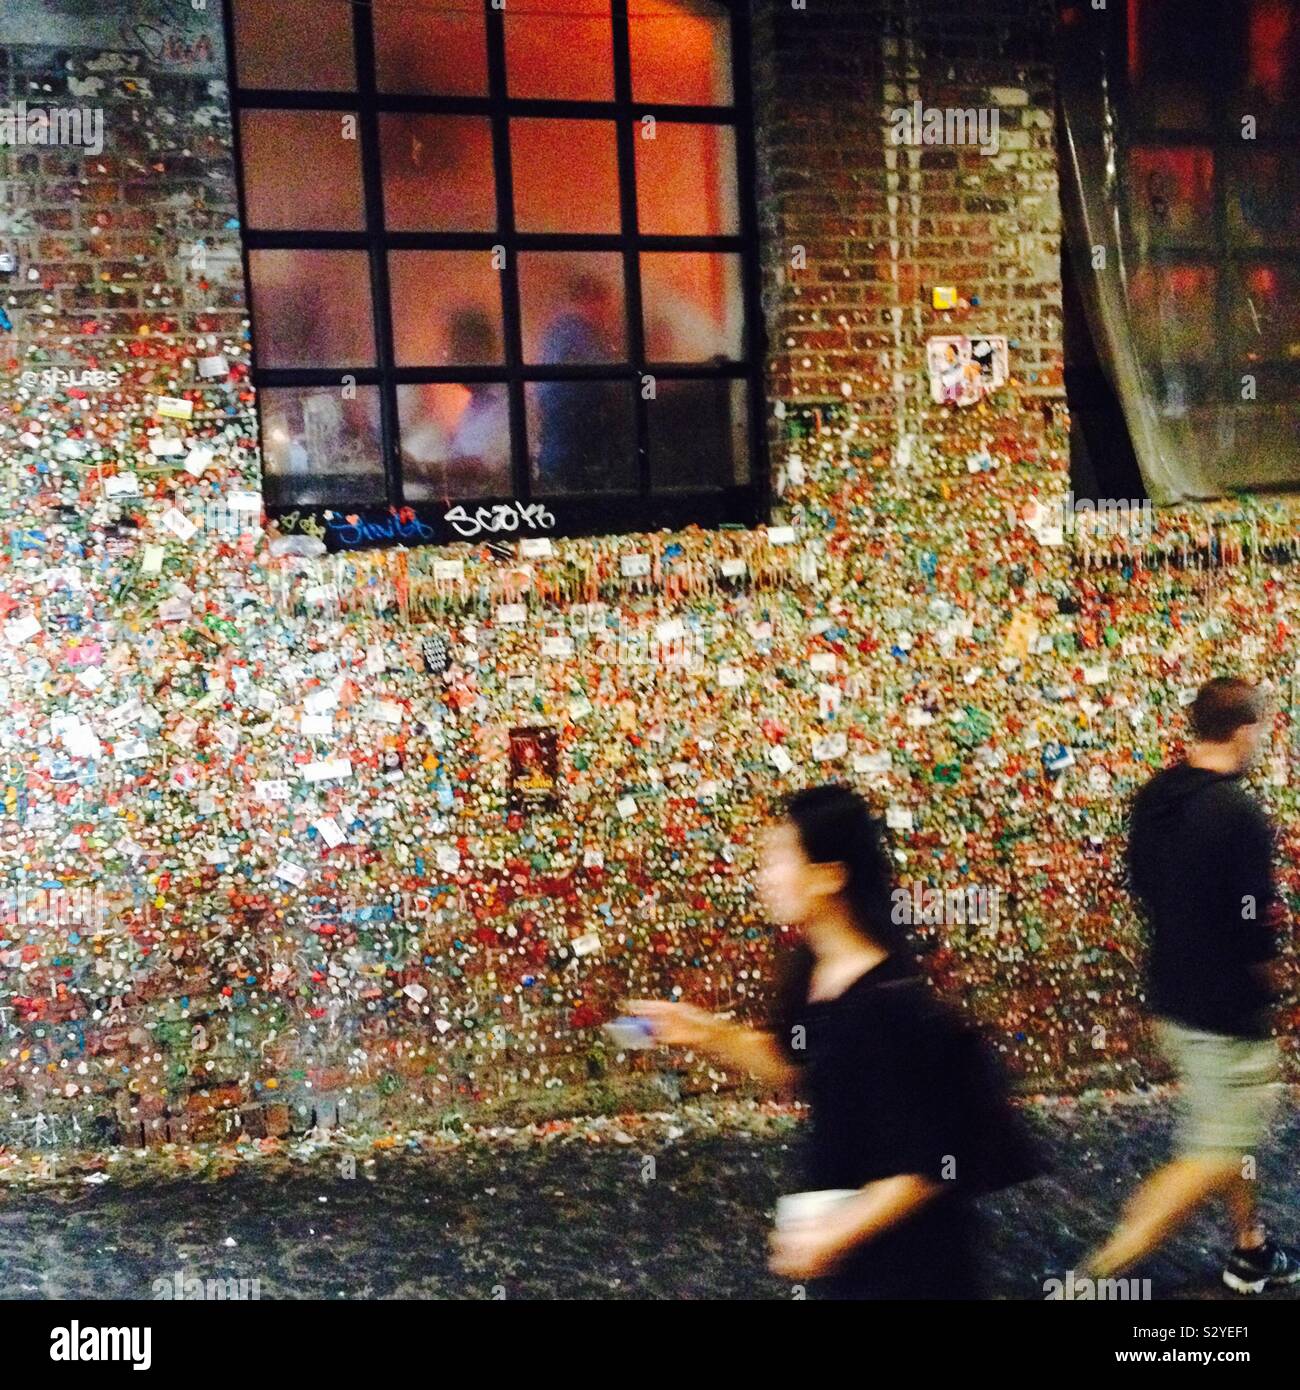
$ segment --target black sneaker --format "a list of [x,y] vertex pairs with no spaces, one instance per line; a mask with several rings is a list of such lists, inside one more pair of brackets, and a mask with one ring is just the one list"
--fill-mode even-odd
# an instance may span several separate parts
[[1300,1263],[1272,1241],[1267,1241],[1262,1246],[1252,1249],[1234,1249],[1223,1271],[1223,1283],[1239,1294],[1259,1294],[1271,1288],[1280,1288],[1300,1282]]

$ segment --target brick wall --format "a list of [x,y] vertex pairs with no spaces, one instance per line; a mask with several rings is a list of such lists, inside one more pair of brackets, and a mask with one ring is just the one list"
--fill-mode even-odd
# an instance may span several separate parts
[[[792,545],[771,545],[764,532],[635,536],[560,543],[527,585],[492,551],[459,545],[467,580],[442,593],[426,580],[429,555],[397,551],[301,561],[279,553],[237,500],[259,482],[241,323],[226,103],[215,17],[150,0],[110,18],[71,0],[56,9],[16,3],[0,22],[10,99],[95,102],[105,110],[104,154],[1,152],[3,244],[18,251],[0,429],[6,515],[0,727],[4,751],[0,851],[9,906],[0,922],[0,1141],[25,1149],[279,1134],[311,1125],[422,1125],[511,1096],[530,1111],[660,1096],[658,1066],[612,1055],[597,1026],[624,993],[671,990],[713,1006],[762,1013],[775,942],[751,895],[754,832],[781,793],[809,781],[846,776],[891,812],[900,883],[998,889],[1005,911],[995,926],[917,924],[930,974],[985,1020],[1029,1087],[1125,1086],[1147,1074],[1135,922],[1116,881],[1121,796],[1176,745],[1178,699],[1216,660],[1289,675],[1296,586],[1265,562],[1200,570],[1177,563],[1099,567],[1078,543],[1041,547],[1006,511],[1066,492],[1046,5],[759,4],[755,10],[774,468]],[[923,368],[926,336],[976,328],[1010,335],[1013,384],[969,412],[931,406]],[[891,145],[888,112],[910,103],[998,109],[1001,152]],[[562,805],[522,820],[508,806],[507,730],[533,721],[558,731]],[[437,629],[458,657],[448,682],[425,672],[418,643]],[[1156,550],[1172,558],[1210,513],[1163,517]],[[574,575],[604,564],[598,632]],[[331,689],[335,709],[328,739],[303,733],[302,719]],[[666,1079],[687,1092],[726,1084],[700,1065]],[[942,314],[928,307],[935,283],[955,286],[967,305]],[[650,554],[649,580],[622,579],[619,557]],[[1058,777],[1042,761],[1051,744],[1068,745],[1075,764]],[[1263,508],[1244,523],[1261,535],[1288,523]],[[348,775],[310,780],[309,766],[344,759]],[[199,378],[202,356],[226,357],[226,378]],[[80,888],[98,895],[77,920],[65,903]],[[1269,794],[1295,824],[1287,776]],[[524,603],[522,626],[501,622],[504,600]],[[329,849],[319,827],[328,817],[348,839]],[[179,420],[162,398],[189,399],[193,418]],[[71,366],[83,384],[42,374]]]

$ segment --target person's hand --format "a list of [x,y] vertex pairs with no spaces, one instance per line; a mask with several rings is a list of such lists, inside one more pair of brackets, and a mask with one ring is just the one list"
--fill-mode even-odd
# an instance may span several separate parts
[[774,1230],[770,1238],[769,1270],[778,1276],[794,1280],[816,1279],[831,1275],[852,1248],[843,1221],[829,1214],[813,1220]]
[[657,1041],[669,1045],[706,1049],[713,1045],[728,1024],[725,1020],[693,1005],[659,1000],[638,999],[623,1001],[621,1008],[625,1013],[646,1019]]

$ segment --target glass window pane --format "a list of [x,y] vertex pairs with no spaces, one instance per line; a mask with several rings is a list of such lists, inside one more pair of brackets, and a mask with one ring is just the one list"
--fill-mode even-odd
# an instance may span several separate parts
[[1232,295],[1232,316],[1236,351],[1243,363],[1288,361],[1293,363],[1300,362],[1300,270],[1287,265],[1262,264],[1239,268],[1237,272],[1236,292]]
[[629,0],[629,32],[633,97],[636,101],[698,105],[729,105],[733,99],[729,13],[724,6],[709,0]]
[[234,16],[238,78],[241,87],[321,91],[348,91],[356,89],[351,6],[344,3],[321,4],[319,0],[234,0]]
[[468,0],[373,0],[376,78],[379,91],[389,93],[456,95],[486,95],[488,84],[483,7]]
[[1292,153],[1269,152],[1243,153],[1234,156],[1232,163],[1228,205],[1229,226],[1232,237],[1239,244],[1250,246],[1279,245],[1293,247],[1300,243],[1300,160]]
[[255,348],[259,368],[372,366],[374,362],[373,312],[367,255],[360,251],[256,250],[249,252],[253,309],[256,321]]
[[640,232],[655,235],[733,235],[739,231],[735,137],[731,127],[659,121],[650,126],[637,122],[635,139],[638,222]]
[[366,506],[383,502],[385,496],[378,387],[356,386],[354,398],[345,398],[340,386],[326,387],[262,387],[257,394],[263,444],[263,485],[267,501],[273,504],[327,505],[344,501]]
[[1200,362],[1209,360],[1217,351],[1216,314],[1216,272],[1213,267],[1196,265],[1169,266],[1142,264],[1129,279],[1130,310],[1140,353],[1153,371],[1158,363]]
[[614,121],[584,120],[516,119],[510,125],[516,223],[521,232],[618,232],[621,224],[617,161],[616,130]]
[[584,493],[635,490],[637,483],[633,414],[632,383],[624,381],[560,381],[528,383],[526,394],[530,459],[534,489],[543,494],[562,492]]
[[1300,117],[1300,12],[1292,0],[1235,0],[1228,8],[1230,32],[1225,45],[1230,54],[1232,96],[1225,105],[1229,129],[1239,135],[1241,116],[1254,116],[1260,130],[1271,131],[1295,124]]
[[[344,138],[344,120],[356,123],[356,113],[251,109],[241,112],[242,155],[248,225],[253,229],[294,230],[358,230],[364,228],[364,206],[358,140]],[[321,171],[328,169],[329,178],[321,178]]]
[[677,381],[657,379],[655,397],[647,403],[647,413],[652,490],[725,488],[749,481],[747,385],[744,381],[721,379]]
[[[1297,435],[1300,431],[1300,412],[1295,406],[1274,408],[1264,407],[1257,402],[1236,406],[1235,427],[1224,451],[1224,480],[1226,485],[1253,491],[1275,487],[1293,493],[1296,484],[1295,461]],[[1223,410],[1208,411],[1199,432],[1203,438],[1222,432]]]
[[1218,23],[1188,23],[1186,0],[1128,0],[1127,26],[1130,99],[1138,126],[1185,129],[1206,127],[1210,117],[1207,86],[1202,76],[1216,66]]
[[573,364],[614,362],[626,359],[626,328],[622,257],[618,252],[526,252],[518,259],[524,361],[535,364]]
[[702,362],[717,358],[739,360],[745,352],[740,255],[727,253],[655,252],[641,254],[642,299],[647,362]]
[[503,347],[500,272],[494,268],[491,250],[465,251],[406,251],[389,253],[389,268],[395,356],[398,366],[487,365],[503,361]]
[[1134,234],[1140,247],[1176,244],[1202,245],[1214,235],[1214,159],[1210,148],[1184,145],[1176,148],[1139,147],[1132,149],[1127,167],[1130,198],[1129,202]]
[[487,117],[381,113],[379,123],[386,225],[390,231],[473,231],[494,229],[497,223],[491,121]]
[[454,501],[459,497],[506,496],[513,492],[511,481],[508,388],[504,382],[403,385],[397,388],[404,492],[407,501],[436,500]]
[[612,30],[608,0],[509,0],[505,14],[506,63],[508,92],[511,97],[608,101],[613,99]]

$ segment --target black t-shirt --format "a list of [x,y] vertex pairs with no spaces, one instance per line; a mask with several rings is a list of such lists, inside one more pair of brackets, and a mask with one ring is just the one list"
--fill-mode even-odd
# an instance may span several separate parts
[[779,1035],[791,1061],[802,1067],[802,1092],[812,1111],[805,1166],[808,1190],[857,1188],[896,1175],[919,1174],[943,1183],[948,1190],[925,1205],[915,1216],[861,1246],[835,1282],[855,1290],[850,1296],[958,1298],[978,1296],[974,1254],[976,1231],[970,1199],[974,1193],[1028,1178],[1043,1170],[1002,1091],[1001,1077],[975,1033],[935,999],[908,959],[892,955],[855,981],[835,999],[793,1005]]
[[1198,1029],[1231,1036],[1267,1037],[1269,992],[1254,967],[1275,955],[1271,919],[1279,901],[1272,873],[1273,838],[1267,817],[1242,789],[1237,778],[1181,763],[1157,773],[1138,793],[1132,808],[1128,855],[1131,883],[1150,920],[1151,942],[1147,971],[1153,1006],[1159,1014]]

